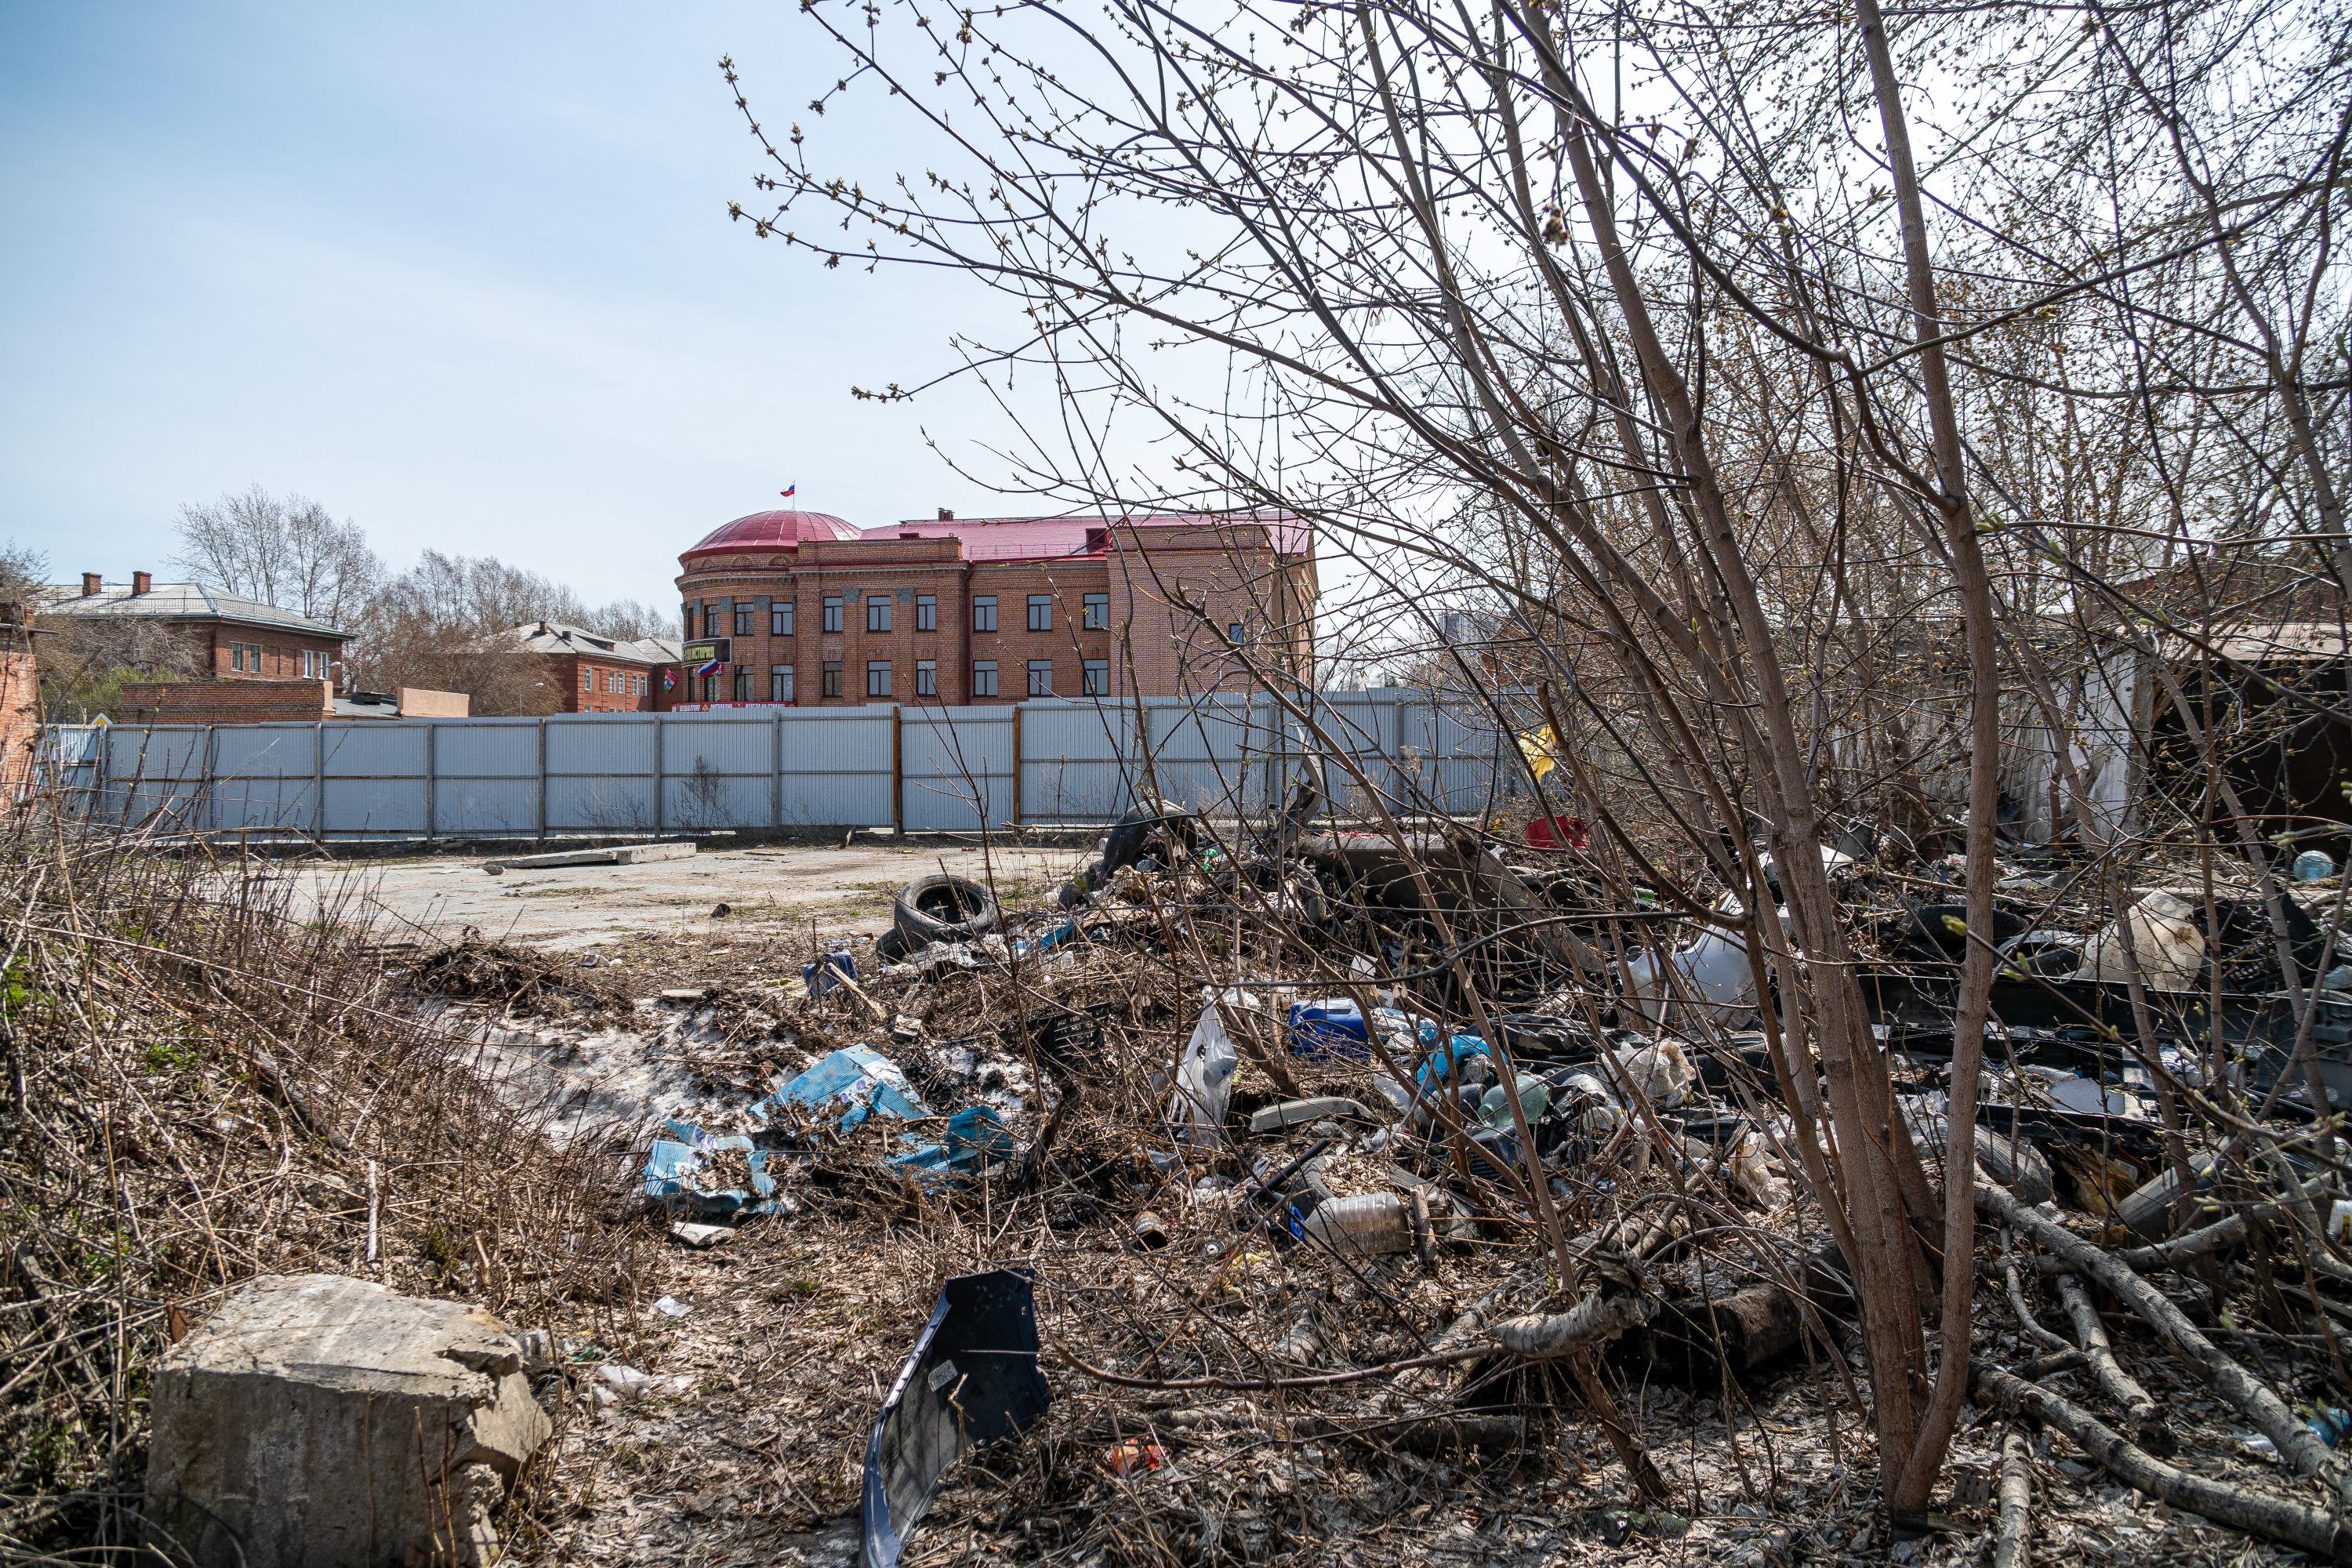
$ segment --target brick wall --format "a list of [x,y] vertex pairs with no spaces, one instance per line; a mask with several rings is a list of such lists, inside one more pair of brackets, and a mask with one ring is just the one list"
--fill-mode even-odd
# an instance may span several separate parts
[[544,655],[558,694],[558,712],[651,712],[660,709],[660,668],[635,662],[570,654]]
[[1307,679],[1311,676],[1312,561],[1283,562],[1250,539],[1255,530],[1206,527],[1118,531],[1114,537],[1116,568],[1109,573],[1113,624],[1119,646],[1113,688],[1118,694],[1171,695],[1249,690],[1263,679]]
[[315,722],[332,718],[331,684],[324,680],[275,680],[249,678],[230,680],[126,684],[122,689],[122,710],[114,716],[118,722],[134,724],[192,725],[285,721]]
[[20,606],[0,605],[0,784],[13,789],[27,781],[39,729],[37,655],[30,614]]
[[202,668],[215,679],[272,681],[332,679],[339,675],[340,641],[334,638],[220,622],[189,624],[185,633],[197,652]]

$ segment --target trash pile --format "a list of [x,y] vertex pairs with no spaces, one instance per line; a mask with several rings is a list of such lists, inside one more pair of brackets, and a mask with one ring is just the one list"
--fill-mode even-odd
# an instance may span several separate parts
[[[868,1561],[890,1561],[929,1508],[1008,1552],[1105,1547],[1108,1506],[1194,1560],[1280,1554],[1280,1491],[1233,1495],[1221,1525],[1185,1478],[1221,1476],[1274,1431],[1348,1470],[1305,1515],[1337,1531],[1398,1486],[1498,1453],[1541,1472],[1591,1434],[1620,1470],[1609,1496],[1655,1524],[1705,1503],[1647,1451],[1660,1401],[1798,1400],[1820,1420],[1856,1362],[1854,1281],[1814,1205],[1790,1099],[1820,1091],[1778,1072],[1739,889],[1695,904],[1643,889],[1614,898],[1557,826],[1542,854],[1504,853],[1462,827],[1305,832],[1303,809],[1239,838],[1178,809],[1151,807],[1118,825],[1046,911],[1013,915],[986,887],[940,873],[907,885],[879,941],[827,946],[760,1005],[774,1028],[741,1048],[787,1064],[721,1118],[669,1122],[645,1163],[645,1195],[671,1224],[894,1226],[984,1214],[1010,1237],[996,1270],[953,1279],[879,1413],[866,1473]],[[2307,1524],[2274,1466],[2325,1468],[2277,1413],[2326,1452],[2352,1390],[2331,1336],[2352,1319],[2352,1197],[2342,1144],[2313,1089],[2351,1080],[2352,965],[2335,962],[2343,884],[2307,857],[2284,892],[2171,877],[2120,889],[2059,853],[2004,865],[1995,931],[1969,931],[1958,864],[1898,868],[1831,851],[1824,859],[1867,962],[1861,980],[1908,1134],[1941,1181],[1959,962],[1980,935],[1999,954],[1975,1141],[1983,1224],[1979,1374],[1963,1453],[2020,1409],[2147,1497],[2286,1544]],[[961,1298],[1030,1337],[990,1350],[1046,1377],[1003,1378],[951,1418]],[[2250,1434],[2196,1476],[2168,1463],[2167,1419]],[[1752,1431],[1719,1414],[1707,1483],[1737,1489]],[[2166,1302],[2179,1294],[2231,1325],[2225,1351]],[[933,1499],[964,1442],[956,1426],[1020,1442],[979,1449]],[[1615,1506],[1576,1527],[1622,1536],[1633,1515]],[[2102,1401],[2125,1448],[2096,1450]]]

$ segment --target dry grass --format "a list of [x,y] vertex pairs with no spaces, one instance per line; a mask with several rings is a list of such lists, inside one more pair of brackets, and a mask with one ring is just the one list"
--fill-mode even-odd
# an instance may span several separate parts
[[166,855],[131,837],[80,833],[43,816],[22,816],[0,827],[0,1016],[8,1078],[0,1102],[0,1555],[117,1550],[132,1537],[143,1470],[146,1388],[158,1356],[239,1283],[268,1272],[334,1271],[484,1303],[516,1323],[625,1333],[655,1259],[649,1231],[629,1221],[627,1150],[545,1138],[536,1115],[500,1103],[468,1066],[468,1041],[420,1020],[365,931],[338,915],[297,924],[276,892],[248,879],[218,877],[199,855]]

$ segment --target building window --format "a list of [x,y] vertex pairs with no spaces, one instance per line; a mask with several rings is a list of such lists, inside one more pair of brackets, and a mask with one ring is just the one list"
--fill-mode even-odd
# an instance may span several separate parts
[[1229,625],[1228,631],[1229,643],[1237,647],[1246,646],[1246,630],[1244,623],[1237,621]]
[[937,600],[935,595],[919,594],[915,601],[915,629],[919,632],[930,632],[937,630]]
[[1051,631],[1053,623],[1053,597],[1049,595],[1032,595],[1027,596],[1027,629],[1033,632]]
[[734,611],[734,635],[739,637],[751,637],[755,632],[755,606],[748,605],[739,605]]
[[888,633],[892,628],[892,600],[886,595],[869,595],[866,601],[866,626],[868,633]]
[[795,701],[794,684],[794,667],[787,665],[772,666],[771,678],[771,700],[777,703],[788,704]]
[[752,672],[749,665],[738,665],[733,671],[734,700],[738,702],[750,702],[752,699]]
[[866,691],[868,698],[891,696],[891,668],[888,660],[867,661],[866,668]]
[[1092,696],[1108,695],[1108,661],[1105,659],[1085,659],[1083,663],[1083,694]]
[[838,660],[824,663],[822,669],[822,697],[828,699],[839,699],[843,694],[843,666]]
[[937,696],[937,665],[935,660],[922,659],[916,662],[916,692],[918,696],[929,697]]
[[1050,659],[1027,661],[1027,694],[1031,696],[1051,696],[1053,692],[1053,663]]
[[998,680],[997,663],[992,660],[974,661],[972,668],[971,695],[975,697],[993,697],[998,695]]
[[233,672],[242,672],[244,668],[244,645],[240,642],[231,641],[228,646],[230,666]]
[[844,628],[844,600],[838,595],[824,596],[822,607],[822,630],[826,633],[840,633]]
[[1082,625],[1087,629],[1108,629],[1109,623],[1109,596],[1108,593],[1087,593],[1083,595]]
[[982,595],[974,597],[971,616],[971,629],[976,632],[994,632],[998,630],[996,598],[992,595]]
[[583,667],[581,673],[581,689],[584,692],[593,692],[594,689],[593,682],[593,670]]
[[779,637],[793,636],[794,606],[791,601],[773,604],[771,610],[771,636]]
[[718,699],[719,677],[714,673],[703,677],[702,683],[701,700],[706,703],[715,702]]
[[719,609],[715,602],[706,600],[703,604],[703,636],[707,638],[718,637],[720,633]]

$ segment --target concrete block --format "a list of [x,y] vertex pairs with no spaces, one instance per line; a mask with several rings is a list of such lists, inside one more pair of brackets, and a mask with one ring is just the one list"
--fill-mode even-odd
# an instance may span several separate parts
[[646,843],[585,849],[554,851],[506,858],[484,862],[483,870],[496,876],[509,869],[525,869],[601,864],[627,865],[694,858],[698,848],[692,841],[665,840]]
[[464,1303],[404,1297],[383,1287],[337,1275],[266,1277],[245,1288],[166,1355],[154,1385],[146,1514],[152,1542],[174,1543],[202,1568],[396,1568],[445,1563],[474,1568],[495,1560],[499,1547],[491,1515],[523,1463],[552,1428],[530,1393],[518,1338],[485,1310]]

